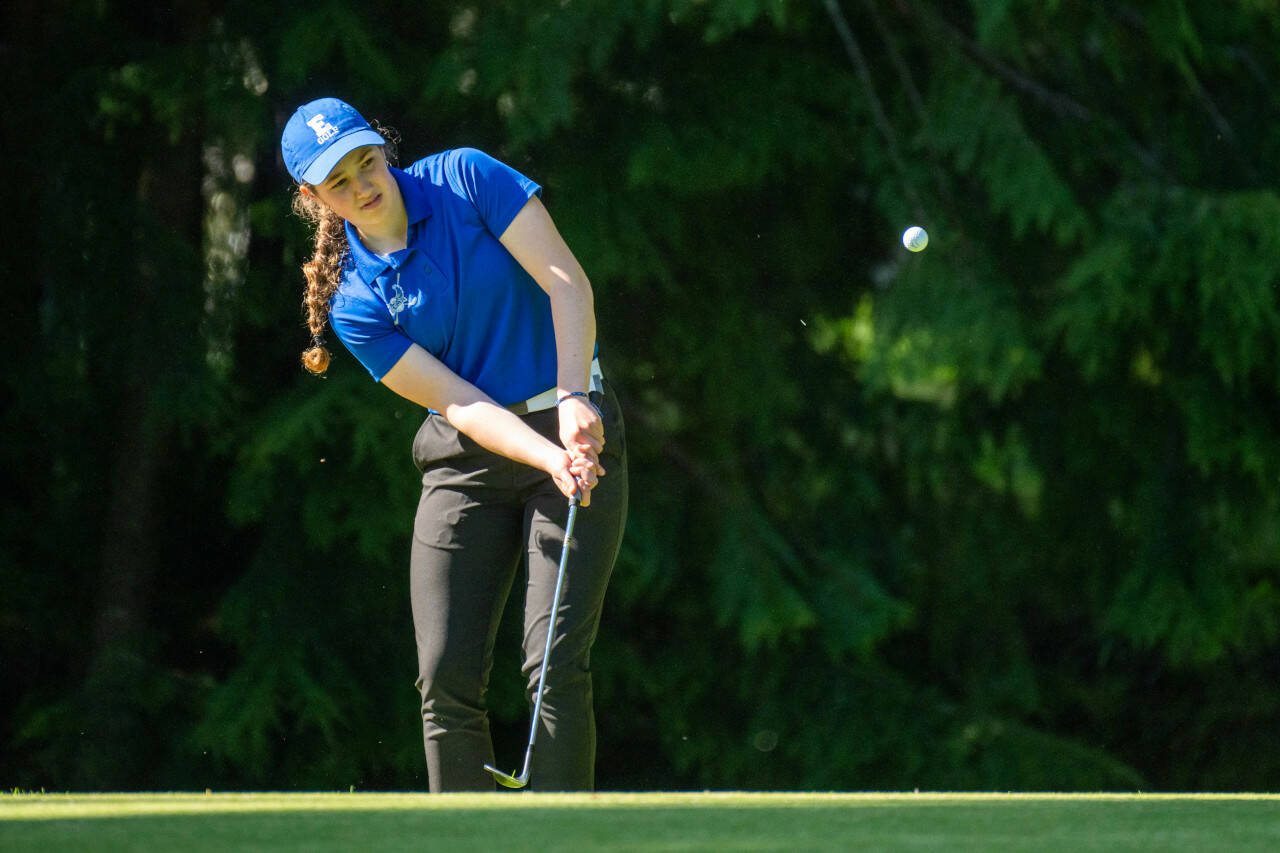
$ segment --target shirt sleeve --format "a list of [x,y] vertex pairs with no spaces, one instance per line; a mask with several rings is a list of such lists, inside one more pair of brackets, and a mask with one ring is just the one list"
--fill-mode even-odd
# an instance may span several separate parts
[[330,308],[330,326],[344,345],[379,383],[386,374],[403,356],[414,342],[391,322],[384,305],[375,305],[344,295],[340,290]]
[[445,175],[454,191],[468,199],[479,213],[489,231],[496,237],[501,236],[530,198],[543,192],[541,186],[509,166],[474,148],[458,148],[448,153],[445,166]]

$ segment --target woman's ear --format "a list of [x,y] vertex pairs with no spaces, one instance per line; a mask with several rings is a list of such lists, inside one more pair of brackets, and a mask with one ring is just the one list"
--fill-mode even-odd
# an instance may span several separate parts
[[318,200],[318,196],[314,191],[311,185],[305,183],[301,183],[298,188],[302,194],[311,198]]

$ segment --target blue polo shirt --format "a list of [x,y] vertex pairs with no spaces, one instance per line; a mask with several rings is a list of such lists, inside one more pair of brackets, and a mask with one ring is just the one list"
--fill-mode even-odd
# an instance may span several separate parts
[[511,405],[554,387],[557,381],[555,340],[549,297],[497,240],[531,196],[541,193],[541,186],[475,148],[460,148],[428,156],[404,170],[390,169],[404,200],[408,218],[407,248],[385,257],[372,253],[362,244],[351,224],[346,225],[350,252],[341,283],[330,305],[330,323],[337,337],[379,382],[415,342],[501,405]]

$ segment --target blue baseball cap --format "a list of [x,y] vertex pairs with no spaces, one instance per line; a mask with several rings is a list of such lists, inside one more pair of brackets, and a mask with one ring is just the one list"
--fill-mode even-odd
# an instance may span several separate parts
[[288,122],[282,135],[281,148],[286,167],[295,181],[314,185],[322,182],[342,158],[355,149],[367,145],[384,145],[385,141],[352,106],[337,98],[320,98],[298,108]]

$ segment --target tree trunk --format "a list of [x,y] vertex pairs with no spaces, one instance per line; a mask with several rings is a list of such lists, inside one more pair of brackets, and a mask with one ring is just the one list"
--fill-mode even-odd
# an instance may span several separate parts
[[152,719],[164,711],[154,706],[152,686],[162,677],[153,658],[158,643],[149,616],[161,553],[162,515],[175,511],[166,505],[160,488],[175,420],[157,398],[157,375],[163,370],[182,369],[174,346],[199,347],[198,316],[174,316],[173,305],[182,305],[167,288],[200,286],[200,271],[187,268],[201,241],[202,204],[199,134],[187,131],[173,150],[159,147],[140,170],[137,186],[142,221],[154,224],[138,228],[132,261],[133,289],[120,296],[130,308],[118,333],[132,338],[121,343],[122,363],[108,367],[119,379],[113,423],[115,455],[107,469],[110,477],[104,521],[98,596],[86,686],[86,711],[93,717],[93,731],[86,730],[77,764],[82,783],[94,788],[146,785],[148,757],[143,749]]

